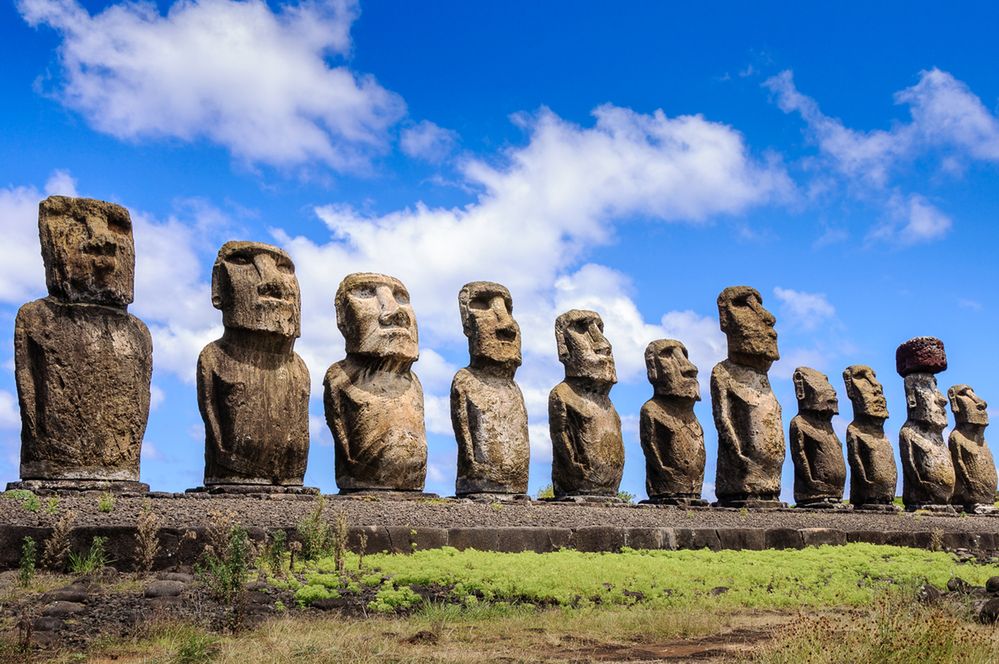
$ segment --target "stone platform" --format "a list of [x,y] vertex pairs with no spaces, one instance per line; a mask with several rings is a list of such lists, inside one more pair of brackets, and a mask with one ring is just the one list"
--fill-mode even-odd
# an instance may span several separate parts
[[[342,511],[350,525],[348,545],[356,551],[364,539],[366,552],[402,552],[446,546],[486,550],[546,552],[566,548],[597,552],[629,547],[640,549],[740,549],[789,548],[858,542],[958,551],[989,557],[999,552],[999,517],[809,510],[793,508],[772,510],[667,507],[648,505],[594,505],[512,502],[493,504],[454,499],[396,500],[325,497],[325,518],[330,521]],[[137,518],[147,500],[160,521],[161,557],[155,562],[158,570],[194,564],[204,546],[206,529],[224,513],[246,526],[255,539],[280,528],[295,540],[297,524],[315,510],[317,497],[291,494],[230,495],[153,493],[151,498],[120,497],[110,513],[99,512],[97,495],[63,496],[53,511],[46,504],[36,512],[27,511],[16,498],[0,499],[0,568],[16,568],[23,538],[31,535],[39,544],[48,538],[55,523],[72,511],[74,515],[70,537],[74,550],[83,551],[95,536],[108,537],[106,548],[116,567],[129,570],[134,564]]]

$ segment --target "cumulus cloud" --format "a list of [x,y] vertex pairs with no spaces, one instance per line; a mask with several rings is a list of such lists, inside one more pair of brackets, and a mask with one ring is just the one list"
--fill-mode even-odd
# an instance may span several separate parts
[[0,429],[19,429],[21,424],[17,399],[14,394],[6,390],[0,390]]
[[835,309],[823,293],[812,293],[776,287],[773,292],[781,303],[781,322],[806,330],[814,330],[822,323],[835,315]]
[[458,136],[456,132],[442,128],[430,121],[423,121],[402,131],[400,138],[400,147],[406,155],[433,163],[440,162],[452,152]]
[[885,220],[871,231],[869,237],[874,240],[888,240],[904,246],[928,242],[938,239],[946,235],[953,225],[952,219],[920,195],[914,194],[906,197],[896,193],[890,200]]
[[61,37],[58,56],[61,72],[53,94],[65,105],[81,113],[94,128],[121,139],[173,138],[188,141],[204,139],[227,148],[237,159],[283,166],[320,162],[340,171],[365,167],[371,155],[387,149],[389,128],[404,114],[404,102],[367,75],[355,73],[345,66],[330,66],[329,59],[350,54],[350,26],[358,14],[357,3],[350,0],[310,0],[281,4],[274,11],[262,0],[190,0],[174,3],[163,15],[153,2],[121,2],[94,14],[73,0],[18,0],[18,11],[31,26],[51,26]]

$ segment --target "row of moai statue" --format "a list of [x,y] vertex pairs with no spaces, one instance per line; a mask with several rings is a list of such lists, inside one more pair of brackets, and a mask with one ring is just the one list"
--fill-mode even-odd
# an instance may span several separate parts
[[[129,212],[121,206],[91,199],[52,196],[39,205],[39,230],[49,296],[22,306],[15,324],[15,371],[22,421],[21,480],[8,486],[31,489],[148,491],[139,480],[139,457],[150,404],[152,341],[146,326],[126,310],[133,299],[134,249]],[[224,334],[203,349],[197,364],[197,399],[205,426],[205,484],[195,492],[316,492],[303,485],[309,446],[309,371],[293,348],[300,333],[300,293],[292,259],[280,248],[256,242],[226,242],[212,270],[211,303],[222,312]],[[397,278],[357,272],[344,278],[335,294],[336,323],[345,340],[346,357],[329,368],[324,379],[324,407],[335,445],[335,477],[342,493],[374,492],[421,496],[428,466],[422,387],[411,367],[418,358],[418,328],[407,290]],[[530,449],[525,401],[513,377],[521,363],[521,340],[509,290],[494,282],[472,282],[462,287],[457,300],[471,359],[451,383],[451,415],[458,448],[457,496],[491,498],[526,498]],[[774,320],[755,289],[740,286],[725,289],[718,298],[720,325],[728,340],[728,357],[711,371],[711,399],[718,440],[716,492],[720,506],[779,507],[785,445],[780,406],[767,379],[771,364],[779,358]],[[901,344],[895,360],[905,383],[908,418],[900,433],[904,504],[911,509],[986,511],[993,505],[997,481],[995,465],[985,442],[986,404],[965,384],[948,391],[957,425],[945,445],[946,400],[936,388],[935,374],[947,368],[942,342],[924,337]],[[554,498],[573,501],[614,500],[623,475],[624,451],[620,419],[608,395],[617,378],[613,356],[598,313],[571,309],[554,321],[558,354],[566,378],[550,392],[549,410]],[[703,431],[693,411],[700,394],[697,372],[681,342],[666,339],[651,342],[644,355],[654,394],[641,408],[640,437],[646,460],[649,503],[700,506],[706,456]],[[843,449],[830,421],[839,410],[835,391],[823,373],[801,366],[793,377],[800,412],[789,424],[795,499],[799,506],[840,507],[847,475]],[[883,431],[888,412],[882,388],[871,368],[857,364],[842,374],[855,416],[847,431],[847,456],[851,471],[850,504],[857,509],[891,510],[898,478],[892,448]]]

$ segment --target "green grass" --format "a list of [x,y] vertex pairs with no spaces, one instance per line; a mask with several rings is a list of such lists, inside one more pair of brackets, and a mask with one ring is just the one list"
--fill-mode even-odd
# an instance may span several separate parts
[[[879,592],[889,587],[914,587],[927,581],[941,588],[954,575],[979,586],[999,571],[998,565],[958,564],[950,554],[898,547],[856,544],[845,546],[826,546],[794,550],[738,551],[624,551],[620,553],[589,553],[567,550],[544,554],[486,552],[448,548],[420,551],[409,555],[379,554],[365,556],[362,583],[372,586],[380,577],[397,590],[414,586],[439,586],[450,588],[454,601],[463,602],[472,596],[476,599],[561,606],[616,605],[642,604],[667,607],[707,603],[714,607],[775,608],[841,606],[868,605]],[[331,557],[304,564],[307,582],[341,591],[348,581],[335,574],[310,574],[335,571]],[[356,569],[357,560],[355,555],[347,561],[347,569]]]

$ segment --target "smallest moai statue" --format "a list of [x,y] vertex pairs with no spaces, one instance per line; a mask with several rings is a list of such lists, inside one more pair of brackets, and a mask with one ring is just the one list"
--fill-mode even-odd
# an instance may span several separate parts
[[701,499],[706,457],[703,430],[694,412],[694,405],[700,398],[697,367],[689,361],[687,349],[680,341],[669,339],[652,341],[646,348],[645,357],[649,381],[654,389],[653,397],[643,405],[640,415],[640,439],[646,462],[646,487],[649,498],[644,503],[689,506],[705,506],[707,502]]
[[790,421],[789,440],[794,470],[794,494],[797,507],[818,508],[841,508],[846,475],[846,470],[841,443],[832,426],[832,417],[839,413],[837,396],[826,375],[808,367],[798,367],[792,375],[799,408],[798,414]]
[[956,425],[949,437],[949,448],[955,472],[955,488],[951,503],[969,513],[980,514],[996,513],[995,503],[997,486],[997,472],[993,457],[986,442],[984,432],[989,423],[988,404],[978,396],[970,386],[962,384],[951,387],[948,391],[948,396],[955,419]]
[[893,503],[897,487],[897,469],[891,444],[884,432],[884,422],[890,417],[882,386],[871,366],[853,365],[842,372],[847,394],[853,405],[854,419],[848,427],[846,437],[850,474],[850,503],[854,510],[894,512],[899,510]]
[[903,502],[907,511],[923,510],[952,513],[953,509],[950,505],[955,483],[955,471],[942,432],[947,425],[946,408],[947,400],[937,388],[935,374],[946,370],[947,362],[943,342],[933,337],[918,337],[901,344],[896,351],[897,372],[904,378],[907,407],[907,419],[899,433],[900,454],[903,470]]

